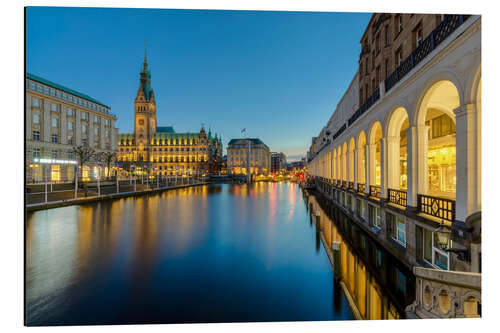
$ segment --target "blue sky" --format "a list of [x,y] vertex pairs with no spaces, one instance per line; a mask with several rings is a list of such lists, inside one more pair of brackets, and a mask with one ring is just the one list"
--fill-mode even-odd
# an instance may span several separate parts
[[290,12],[87,8],[28,7],[27,12],[27,71],[89,95],[109,106],[118,117],[116,125],[121,132],[131,132],[133,128],[133,103],[138,87],[139,70],[144,56],[144,40],[148,41],[148,56],[157,105],[158,126],[172,125],[176,131],[198,131],[202,123],[222,136],[224,147],[231,138],[241,137],[241,129],[246,128],[248,136],[261,138],[273,151],[281,151],[288,155],[290,160],[305,154],[313,136],[317,135],[335,108],[355,73],[360,50],[359,41],[372,13]]

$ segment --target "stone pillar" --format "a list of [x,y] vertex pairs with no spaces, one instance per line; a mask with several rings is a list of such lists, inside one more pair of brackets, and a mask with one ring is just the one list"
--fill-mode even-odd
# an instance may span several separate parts
[[51,127],[52,129],[51,122],[51,113],[50,102],[44,99],[43,104],[43,120],[41,120],[41,121],[43,125],[42,127],[41,140],[47,142],[51,142]]
[[400,149],[399,145],[400,141],[400,137],[390,136],[392,137],[387,137],[387,179],[386,183],[388,188],[395,189],[400,189]]
[[[32,110],[32,96],[28,94],[27,93],[26,102],[26,110],[25,114],[26,116],[25,120],[26,128],[26,140],[31,140],[33,139],[32,126],[33,117]],[[42,123],[42,117],[40,117],[40,123]],[[43,116],[42,112],[39,116]]]
[[369,159],[369,181],[370,181],[369,185],[375,185],[376,183],[376,145],[374,144],[370,144],[369,147],[369,155],[368,153]]
[[331,160],[330,159],[331,166],[330,164],[331,172],[331,180],[333,183],[334,177],[334,154],[332,149],[330,152]]
[[347,152],[343,152],[342,155],[342,160],[343,160],[342,164],[343,174],[342,179],[345,181],[347,181],[348,177],[347,179],[348,172],[347,167]]
[[428,194],[428,162],[427,160],[428,142],[429,126],[419,125],[417,128],[417,169],[417,192],[420,194]]
[[104,118],[101,118],[100,127],[100,149],[105,149],[105,144],[106,140],[105,133]]
[[78,109],[74,109],[75,113],[75,121],[74,128],[75,140],[74,142],[76,146],[81,146],[82,144],[82,138],[81,119],[81,111]]
[[478,128],[477,113],[475,112],[473,104],[467,104],[459,107],[454,110],[456,118],[456,177],[457,181],[456,190],[456,221],[465,222],[466,218],[473,213],[481,210],[479,199],[479,173],[480,173],[478,157]]
[[371,156],[370,152],[371,150],[370,145],[365,145],[364,150],[365,148],[365,194],[369,195],[369,186],[371,183],[371,172],[370,174],[371,166]]
[[417,129],[414,125],[413,127],[409,127],[406,131],[407,141],[407,207],[415,210],[417,205],[417,191],[418,187],[417,178],[417,148]]
[[94,121],[93,116],[89,111],[88,130],[88,143],[89,147],[94,148]]
[[364,164],[364,160],[362,157],[364,153],[364,148],[357,148],[356,161],[356,182],[361,184],[365,183],[366,185],[365,177],[365,173],[363,168]]
[[405,227],[406,231],[406,256],[409,262],[412,264],[416,262],[416,225],[414,221],[410,221],[409,219],[406,219]]
[[355,148],[352,152],[353,156],[353,183],[355,193],[357,191],[358,175],[358,156],[357,151]]
[[67,144],[67,107],[66,107],[63,105],[61,105],[60,114],[60,143],[63,144]]
[[381,199],[383,199],[387,198],[388,178],[388,169],[387,146],[387,139],[385,138],[381,138],[380,141],[380,173]]

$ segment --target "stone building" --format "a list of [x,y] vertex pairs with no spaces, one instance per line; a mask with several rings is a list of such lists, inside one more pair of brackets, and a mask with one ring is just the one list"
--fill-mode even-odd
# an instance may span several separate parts
[[[71,150],[77,146],[88,146],[98,152],[108,151],[114,153],[117,149],[117,137],[118,129],[114,127],[117,117],[110,113],[109,107],[91,97],[33,74],[27,73],[26,80],[25,126],[26,130],[26,180],[27,184],[49,181],[54,182],[74,182],[75,168],[77,158]],[[84,180],[95,179],[97,172],[97,166],[92,163],[83,167],[81,174]],[[108,170],[102,170],[106,175]]]
[[227,152],[227,174],[247,174],[248,166],[248,162],[249,150],[250,152],[250,173],[253,175],[267,175],[270,171],[270,151],[268,146],[263,143],[259,138],[244,138],[240,139],[233,139],[228,143]]
[[118,160],[121,167],[135,173],[148,172],[152,175],[168,176],[173,175],[203,175],[209,173],[218,173],[222,165],[222,139],[216,135],[212,136],[210,129],[207,134],[203,126],[199,132],[175,132],[172,126],[157,127],[157,112],[154,94],[151,84],[151,73],[148,68],[146,51],[140,76],[140,83],[134,103],[134,133],[120,133],[118,140]]
[[279,173],[283,170],[285,170],[286,172],[287,167],[286,156],[284,153],[280,152],[281,153],[275,152],[271,152],[271,173]]
[[[479,272],[481,253],[481,45],[481,17],[473,15],[438,15],[377,13],[373,15],[361,39],[361,52],[358,70],[349,88],[308,152],[308,170],[330,195],[356,221],[381,241],[387,249],[410,265],[450,270]],[[451,232],[451,240],[445,249],[438,244],[435,230],[441,225]]]

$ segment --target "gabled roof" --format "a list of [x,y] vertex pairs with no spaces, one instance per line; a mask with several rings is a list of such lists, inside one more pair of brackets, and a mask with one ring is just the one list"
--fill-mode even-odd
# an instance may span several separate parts
[[53,82],[36,75],[27,72],[26,76],[27,78],[52,87],[66,92],[67,93],[71,94],[76,96],[87,100],[105,107],[110,108],[110,107],[85,94],[78,92],[74,90]]

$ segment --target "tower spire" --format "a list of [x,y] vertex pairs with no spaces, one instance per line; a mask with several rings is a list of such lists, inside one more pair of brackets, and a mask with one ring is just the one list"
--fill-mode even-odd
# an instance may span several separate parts
[[144,60],[144,64],[147,64],[147,40],[145,40],[145,53]]

